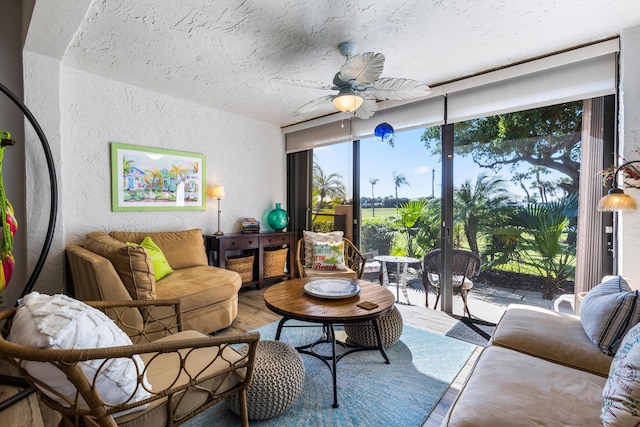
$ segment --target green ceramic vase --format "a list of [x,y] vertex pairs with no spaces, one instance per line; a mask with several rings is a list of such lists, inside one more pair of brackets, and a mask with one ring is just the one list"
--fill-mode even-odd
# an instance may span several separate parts
[[281,208],[281,203],[276,203],[276,208],[269,213],[268,218],[268,222],[271,228],[280,233],[286,226],[289,220],[289,216],[285,210]]

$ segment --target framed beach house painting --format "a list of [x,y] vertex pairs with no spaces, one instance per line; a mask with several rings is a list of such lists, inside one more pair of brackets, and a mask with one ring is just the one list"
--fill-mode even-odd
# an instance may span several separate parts
[[204,190],[205,156],[201,154],[117,143],[111,143],[111,157],[112,211],[190,210],[204,210],[206,200]]

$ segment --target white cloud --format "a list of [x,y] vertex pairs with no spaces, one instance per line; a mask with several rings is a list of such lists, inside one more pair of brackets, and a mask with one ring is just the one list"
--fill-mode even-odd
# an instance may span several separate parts
[[424,165],[413,169],[413,171],[411,173],[415,175],[423,175],[429,173],[431,173],[432,169],[431,167]]

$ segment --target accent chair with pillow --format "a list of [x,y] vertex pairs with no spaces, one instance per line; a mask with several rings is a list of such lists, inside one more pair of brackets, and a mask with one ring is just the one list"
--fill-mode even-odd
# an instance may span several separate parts
[[342,231],[336,231],[328,233],[319,233],[307,231],[303,231],[303,238],[298,241],[296,252],[297,277],[324,277],[329,278],[333,277],[358,279],[362,277],[366,261],[364,257],[351,241],[343,237]]
[[[87,234],[83,245],[68,244],[66,248],[67,259],[75,297],[84,301],[128,301],[174,299],[180,299],[185,327],[208,334],[230,326],[237,315],[238,293],[242,283],[240,275],[233,271],[208,265],[203,235],[200,229],[181,231],[151,232],[112,232],[108,234],[98,231]],[[143,308],[138,315],[130,312],[129,324],[139,325],[141,321],[154,323],[157,319],[150,318]]]
[[[41,401],[63,416],[60,425],[139,426],[155,427],[182,423],[223,399],[239,394],[242,426],[248,426],[246,392],[252,378],[259,333],[211,337],[196,331],[182,329],[179,301],[142,300],[127,302],[94,302],[87,304],[64,295],[45,295],[33,292],[21,299],[19,307],[0,312],[0,357],[17,368],[19,372],[37,391]],[[132,331],[134,337],[128,336],[120,327],[125,325],[128,311],[137,311],[143,305],[152,318],[157,310],[163,311],[162,332],[155,323],[151,336],[163,336],[154,340],[147,334],[146,324],[134,331],[129,324],[125,329]],[[238,344],[249,344],[244,354],[234,350]],[[172,317],[165,316],[168,309],[174,313]]]

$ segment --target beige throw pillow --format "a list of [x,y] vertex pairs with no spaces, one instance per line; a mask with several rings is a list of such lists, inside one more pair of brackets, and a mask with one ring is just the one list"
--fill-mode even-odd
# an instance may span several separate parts
[[156,299],[155,283],[155,279],[152,260],[144,248],[140,246],[129,246],[122,242],[102,232],[92,232],[86,236],[84,244],[85,248],[106,258],[112,263],[115,269],[129,293],[134,300],[139,300]]
[[314,242],[329,242],[338,243],[342,242],[343,238],[343,231],[335,231],[327,233],[320,233],[303,230],[304,244],[305,253],[304,256],[304,263],[305,267],[310,268],[312,267],[313,254],[313,250]]

